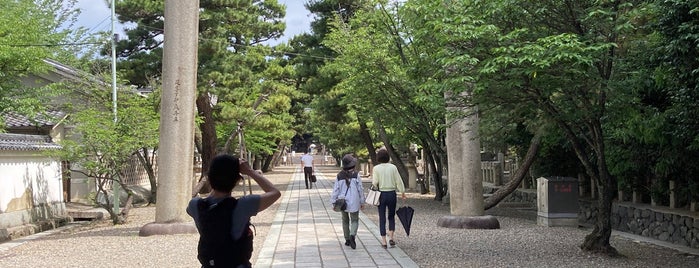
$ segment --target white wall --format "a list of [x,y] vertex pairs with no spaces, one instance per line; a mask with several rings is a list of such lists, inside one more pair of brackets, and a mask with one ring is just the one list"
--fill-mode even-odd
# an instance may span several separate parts
[[35,151],[0,151],[0,220],[0,229],[28,223],[41,218],[65,214],[65,206],[63,202],[63,189],[60,162],[51,159]]

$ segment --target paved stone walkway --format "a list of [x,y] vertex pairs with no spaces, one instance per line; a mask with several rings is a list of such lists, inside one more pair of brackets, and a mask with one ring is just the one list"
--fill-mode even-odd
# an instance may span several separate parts
[[[266,240],[255,264],[258,268],[271,267],[419,267],[398,247],[385,249],[381,248],[379,228],[363,213],[359,212],[359,224],[356,250],[344,245],[341,214],[333,211],[329,201],[334,181],[335,174],[324,174],[316,171],[318,180],[312,189],[305,189],[303,174],[300,168],[296,168],[286,192],[282,197],[280,205]],[[370,205],[364,209],[376,209]]]

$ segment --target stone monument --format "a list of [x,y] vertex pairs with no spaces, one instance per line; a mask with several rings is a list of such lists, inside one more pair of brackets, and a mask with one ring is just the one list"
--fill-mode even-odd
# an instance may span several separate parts
[[163,63],[163,85],[161,107],[160,130],[160,144],[158,150],[158,183],[155,222],[144,225],[138,234],[142,236],[184,233],[196,233],[197,231],[191,219],[186,213],[186,208],[191,195],[191,186],[193,177],[194,121],[196,89],[198,34],[199,0],[183,1],[165,0],[165,11]]
[[444,94],[447,101],[447,109],[448,113],[446,139],[448,162],[448,175],[451,215],[441,217],[438,221],[438,226],[452,228],[479,229],[500,229],[499,221],[495,217],[488,215],[484,215],[484,206],[480,151],[480,142],[478,132],[479,120],[476,107],[465,107],[466,99],[466,94],[459,95],[457,99],[452,99],[452,94]]

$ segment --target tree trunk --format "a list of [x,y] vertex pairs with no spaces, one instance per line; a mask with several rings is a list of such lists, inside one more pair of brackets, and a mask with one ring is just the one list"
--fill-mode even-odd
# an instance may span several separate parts
[[609,241],[612,233],[611,224],[611,208],[613,196],[604,184],[607,183],[600,183],[598,190],[600,197],[598,200],[598,210],[597,219],[592,232],[586,236],[582,245],[580,246],[582,250],[598,253],[601,253],[612,256],[617,256],[618,254],[617,250],[610,245]]
[[133,194],[129,190],[129,194],[126,198],[126,204],[124,204],[124,209],[122,209],[119,213],[119,223],[126,223],[126,219],[129,217],[129,213],[133,207]]
[[194,141],[196,152],[200,154],[203,150],[202,145],[202,136],[201,131],[199,128],[195,128],[195,134]]
[[207,193],[211,191],[208,181],[204,178],[206,173],[207,175],[210,162],[216,154],[216,134],[215,125],[213,117],[213,110],[211,106],[210,98],[206,94],[202,94],[197,97],[196,102],[199,116],[203,119],[199,125],[202,135],[202,149],[201,153],[202,165],[202,176],[193,191],[192,196],[195,196],[199,193]]
[[[541,107],[556,123],[560,127],[584,168],[590,179],[598,181],[598,192],[599,194],[597,219],[592,233],[586,236],[585,240],[581,246],[582,250],[593,252],[602,253],[612,256],[618,255],[618,251],[610,245],[609,241],[612,229],[611,224],[611,214],[612,202],[616,185],[614,178],[610,175],[606,163],[602,126],[600,121],[593,119],[586,122],[586,130],[591,133],[580,133],[581,136],[588,135],[585,140],[587,145],[592,148],[594,154],[581,144],[579,135],[573,130],[574,128],[562,119],[555,107],[551,103],[541,102]],[[597,167],[589,160],[590,155],[595,155]]]
[[[113,208],[113,203],[109,200],[107,191],[105,188],[106,183],[111,179],[104,178],[103,176],[98,175],[94,177],[96,181],[97,193],[94,202],[107,211],[113,224],[118,224],[118,216]],[[102,194],[105,202],[103,203],[99,201],[99,194]],[[115,181],[112,183],[116,183]]]
[[369,157],[371,161],[375,166],[376,162],[376,151],[374,147],[374,143],[370,133],[368,129],[368,127],[365,121],[361,120],[358,115],[357,121],[358,120],[359,125],[360,129],[360,135],[368,151]]
[[279,159],[281,159],[281,155],[284,151],[286,147],[285,143],[282,141],[278,142],[277,143],[277,148],[271,156],[266,156],[261,169],[264,172],[268,172],[273,169],[273,167],[278,165],[279,163]]
[[[425,147],[426,166],[431,170],[430,175],[431,173],[431,179],[435,185],[435,201],[441,201],[445,194],[445,190],[443,187],[444,182],[442,180],[442,171],[441,173],[442,168],[437,156],[435,156],[433,151],[429,147]],[[429,187],[429,185],[426,186]]]
[[148,148],[143,148],[135,154],[139,160],[139,161],[146,171],[149,179],[150,189],[150,197],[148,201],[151,204],[155,204],[157,200],[157,186],[156,175],[153,166],[153,161],[154,155],[149,152]]
[[129,213],[131,208],[133,208],[133,193],[130,189],[129,190],[125,184],[119,183],[122,187],[122,189],[126,189],[127,195],[127,197],[124,208],[122,209],[117,217],[117,221],[113,223],[118,224],[122,224],[126,223]]
[[609,241],[612,233],[611,217],[613,200],[616,189],[616,182],[614,177],[610,175],[606,163],[606,158],[604,154],[604,143],[601,137],[603,137],[602,133],[601,124],[596,124],[594,141],[596,146],[597,172],[599,173],[598,182],[598,208],[597,219],[592,233],[588,234],[580,248],[586,251],[601,253],[612,256],[619,256],[618,250],[611,246]]
[[531,165],[534,161],[540,145],[542,136],[541,131],[538,131],[532,139],[528,150],[521,166],[517,170],[514,174],[512,179],[505,185],[497,190],[494,194],[485,200],[484,209],[487,210],[495,206],[506,197],[516,190],[526,175]]
[[408,186],[408,171],[406,167],[400,158],[400,156],[396,153],[394,148],[391,143],[382,124],[375,118],[375,123],[380,137],[384,144],[392,160],[392,162],[397,168],[399,173],[402,178],[404,185]]
[[263,162],[263,157],[258,155],[254,155],[253,153],[252,158],[253,156],[252,165],[253,170],[261,170],[262,168],[261,169]]
[[232,150],[231,149],[233,142],[233,140],[237,138],[239,135],[239,131],[241,128],[242,127],[241,124],[238,124],[238,126],[235,131],[232,132],[228,137],[223,149],[222,148],[222,152],[228,154],[232,154]]

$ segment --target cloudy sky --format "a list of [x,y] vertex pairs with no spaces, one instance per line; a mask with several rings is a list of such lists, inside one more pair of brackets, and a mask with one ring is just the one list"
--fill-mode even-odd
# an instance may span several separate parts
[[[110,1],[104,0],[78,0],[77,5],[82,11],[78,21],[78,25],[87,28],[90,32],[107,31],[111,30],[111,12],[109,6]],[[288,25],[284,33],[284,37],[278,42],[282,42],[300,33],[310,31],[310,22],[312,18],[304,6],[305,0],[278,0],[279,3],[286,5],[287,9],[285,20]],[[121,32],[121,26],[116,30]]]

